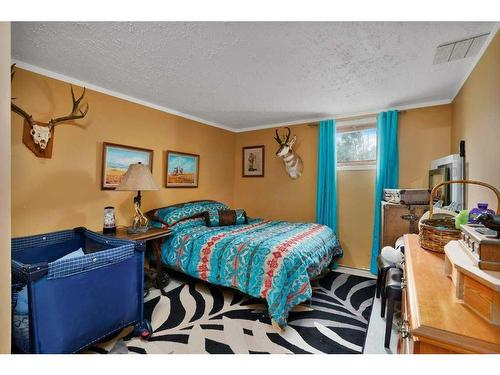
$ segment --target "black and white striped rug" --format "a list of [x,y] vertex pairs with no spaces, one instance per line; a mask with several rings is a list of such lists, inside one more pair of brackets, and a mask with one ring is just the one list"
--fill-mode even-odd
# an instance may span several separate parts
[[167,289],[168,295],[163,297],[156,288],[152,290],[145,303],[145,317],[151,320],[154,331],[153,337],[146,341],[130,336],[131,329],[124,330],[117,336],[88,350],[99,353],[141,353],[145,354],[194,353],[331,353],[362,353],[364,346],[374,297],[375,281],[367,278],[335,272],[331,272],[313,284],[313,300],[297,307],[289,314],[288,325],[284,333],[278,334],[272,327],[263,301],[246,296],[234,290],[215,286],[175,273]]

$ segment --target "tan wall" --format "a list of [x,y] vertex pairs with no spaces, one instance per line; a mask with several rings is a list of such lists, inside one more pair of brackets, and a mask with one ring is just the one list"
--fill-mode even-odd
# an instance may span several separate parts
[[[451,139],[452,151],[457,153],[460,140],[465,140],[466,146],[467,175],[469,179],[484,181],[489,183],[500,189],[500,155],[499,151],[500,135],[500,36],[497,35],[488,48],[452,103],[452,117],[453,123]],[[468,209],[475,207],[478,202],[488,202],[495,209],[497,205],[496,199],[493,193],[482,187],[469,186],[467,190]]]
[[[172,115],[93,91],[88,91],[86,96],[91,109],[86,118],[77,122],[82,125],[61,124],[57,126],[52,159],[47,160],[36,158],[32,152],[22,144],[22,118],[17,115],[12,115],[12,232],[14,236],[46,232],[83,225],[96,230],[102,228],[104,206],[111,205],[116,207],[117,221],[120,225],[129,225],[133,207],[132,200],[134,192],[101,191],[101,166],[102,142],[111,142],[154,149],[153,176],[159,184],[164,185],[165,149],[201,154],[199,188],[183,189],[162,189],[156,192],[143,192],[143,210],[188,200],[210,198],[232,204],[234,172],[234,133]],[[71,105],[69,84],[19,69],[13,83],[12,95],[17,98],[18,105],[32,113],[35,119],[44,121],[67,112]]]
[[345,253],[341,263],[346,266],[363,269],[369,268],[371,254],[374,211],[375,170],[366,170],[364,171],[338,171],[338,187],[339,225],[338,234],[343,249]]
[[11,162],[10,145],[10,74],[10,22],[0,22],[0,333],[0,354],[10,353],[10,315],[11,298],[10,283],[10,229],[11,225],[10,218],[10,195],[11,191],[10,186],[10,166]]
[[[246,209],[249,215],[277,219],[296,221],[315,221],[317,162],[317,127],[309,125],[298,125],[291,128],[298,139],[294,148],[304,161],[304,174],[297,180],[291,180],[286,173],[283,161],[275,156],[277,145],[273,138],[275,129],[269,129],[237,133],[235,145],[235,168],[234,203],[237,207]],[[400,164],[400,187],[419,187],[428,185],[428,171],[431,160],[450,154],[451,105],[444,105],[404,111],[400,116],[399,125]],[[338,171],[339,237],[345,252],[342,264],[352,267],[368,269],[372,243],[375,171]],[[265,145],[266,151],[265,178],[241,178],[242,160],[242,146]]]
[[[214,198],[244,208],[253,216],[299,221],[314,221],[316,193],[317,127],[308,125],[299,125],[291,128],[299,136],[295,148],[304,161],[304,176],[293,182],[286,174],[283,162],[274,155],[277,146],[273,138],[275,129],[262,130],[233,134],[89,90],[88,97],[91,108],[84,127],[62,125],[57,128],[53,160],[36,159],[21,143],[21,119],[14,115],[12,136],[13,160],[13,235],[36,233],[83,224],[98,230],[102,224],[102,207],[109,204],[116,206],[119,224],[127,224],[130,214],[132,193],[100,191],[100,182],[102,141],[108,141],[155,149],[154,172],[156,180],[163,184],[164,149],[201,153],[200,189],[163,189],[159,192],[146,192],[144,199],[144,209],[191,199]],[[494,137],[485,137],[472,132],[472,122],[475,130],[480,125],[489,132],[498,132],[498,92],[498,74],[493,74],[493,58],[498,59],[498,37],[489,49],[453,104],[454,129],[451,129],[452,105],[447,105],[408,110],[400,114],[399,146],[400,150],[400,187],[418,187],[427,185],[427,174],[431,160],[455,152],[460,139],[467,139],[470,176],[492,182],[492,171],[499,172],[498,168],[476,168],[496,159],[492,156],[481,158],[484,153],[482,142],[493,142]],[[346,252],[343,264],[366,269],[369,262],[373,221],[373,209],[374,171],[339,171],[339,234]],[[64,113],[68,108],[67,84],[20,69],[12,91],[22,106],[28,108],[36,118],[46,120],[54,114]],[[266,178],[241,178],[241,146],[266,145]],[[41,191],[41,185],[45,194],[44,199],[35,199],[34,194]],[[486,80],[488,87],[484,88],[484,76],[496,78]],[[483,94],[477,98],[479,83]],[[499,174],[493,176],[498,186]],[[30,97],[23,96],[22,92],[30,92]],[[233,161],[229,156],[232,151],[235,156]]]
[[[235,206],[246,209],[248,215],[276,219],[284,219],[292,221],[314,221],[315,217],[317,165],[317,127],[308,125],[298,125],[292,127],[293,133],[297,135],[297,141],[293,149],[302,157],[304,165],[303,175],[298,180],[291,180],[286,173],[283,161],[275,155],[278,145],[274,139],[275,129],[269,129],[237,133],[235,142],[234,201]],[[242,177],[242,146],[265,145],[265,177]]]
[[450,154],[451,114],[451,105],[442,105],[405,111],[399,115],[399,134],[398,139],[400,168],[399,166],[399,187],[412,188],[428,187],[428,172],[430,168],[431,161]]

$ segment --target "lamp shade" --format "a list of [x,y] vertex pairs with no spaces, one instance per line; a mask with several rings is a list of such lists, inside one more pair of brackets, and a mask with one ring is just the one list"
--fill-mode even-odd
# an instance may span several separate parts
[[116,190],[127,191],[143,191],[158,190],[160,189],[154,180],[149,168],[149,167],[144,164],[139,163],[137,164],[130,164],[127,171],[123,177],[120,183],[116,188]]

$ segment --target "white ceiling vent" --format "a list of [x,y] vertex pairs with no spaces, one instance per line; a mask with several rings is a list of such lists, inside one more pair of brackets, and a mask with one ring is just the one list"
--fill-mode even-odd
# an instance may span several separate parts
[[478,53],[488,37],[489,33],[485,33],[480,35],[444,44],[437,47],[436,52],[434,58],[434,64],[439,64],[464,58],[473,56]]

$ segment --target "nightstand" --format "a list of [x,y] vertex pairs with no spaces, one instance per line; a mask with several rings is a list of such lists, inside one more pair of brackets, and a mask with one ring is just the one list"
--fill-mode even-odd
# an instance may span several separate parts
[[[152,228],[143,233],[129,234],[126,227],[119,227],[115,234],[106,234],[106,235],[117,238],[130,240],[132,241],[151,242],[151,246],[153,250],[156,264],[156,287],[160,290],[162,295],[166,295],[164,288],[168,282],[168,275],[164,275],[161,257],[161,247],[164,241],[171,233],[170,229],[158,228]],[[166,280],[164,283],[164,276]]]

